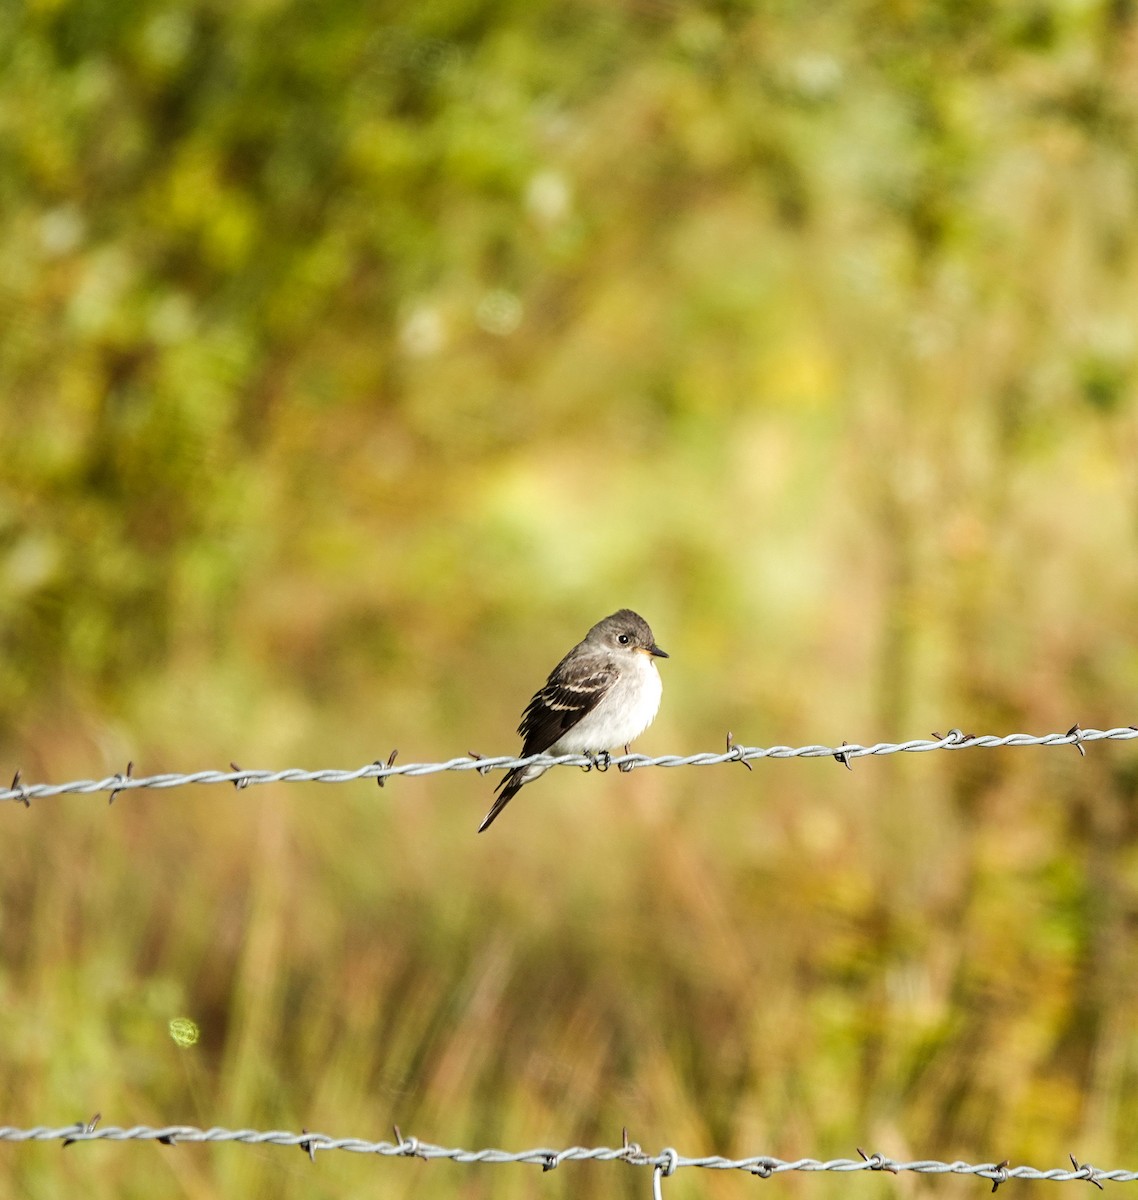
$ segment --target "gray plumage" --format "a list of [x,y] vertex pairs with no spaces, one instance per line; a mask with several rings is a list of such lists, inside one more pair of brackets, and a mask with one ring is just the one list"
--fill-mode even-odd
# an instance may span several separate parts
[[[523,738],[522,758],[541,753],[555,755],[596,754],[630,743],[652,722],[658,710],[663,687],[653,659],[669,656],[656,645],[650,626],[637,613],[623,608],[594,625],[583,640],[565,655],[527,705],[518,730]],[[499,785],[497,798],[478,830],[485,831],[521,787],[539,777],[548,767],[533,765],[510,769]]]

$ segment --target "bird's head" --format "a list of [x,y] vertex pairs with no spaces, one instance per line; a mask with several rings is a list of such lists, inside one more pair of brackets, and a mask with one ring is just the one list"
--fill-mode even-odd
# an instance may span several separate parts
[[632,610],[622,609],[594,625],[586,637],[586,643],[615,652],[639,652],[651,657],[666,658],[670,656],[656,644],[651,629],[645,620]]

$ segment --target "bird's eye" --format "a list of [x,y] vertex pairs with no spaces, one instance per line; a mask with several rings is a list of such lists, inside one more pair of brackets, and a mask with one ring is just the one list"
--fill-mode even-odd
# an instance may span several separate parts
[[625,645],[629,643],[630,639],[629,634],[623,634],[618,635],[618,640],[620,644]]

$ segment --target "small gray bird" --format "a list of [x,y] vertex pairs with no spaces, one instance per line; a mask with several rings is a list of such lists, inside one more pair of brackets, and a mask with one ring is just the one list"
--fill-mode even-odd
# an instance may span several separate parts
[[[545,685],[529,701],[518,729],[524,740],[520,758],[542,753],[553,755],[596,754],[630,743],[646,729],[658,712],[663,687],[653,659],[670,657],[656,645],[650,627],[637,613],[624,608],[597,623],[551,672]],[[478,831],[484,831],[523,786],[541,776],[549,767],[532,765],[510,769],[498,786],[499,793]]]

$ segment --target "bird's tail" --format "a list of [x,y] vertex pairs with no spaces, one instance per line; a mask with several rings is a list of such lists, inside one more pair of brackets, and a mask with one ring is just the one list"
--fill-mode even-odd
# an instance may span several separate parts
[[505,775],[498,788],[499,793],[496,797],[492,806],[479,827],[478,833],[485,831],[528,780],[525,776],[525,768],[515,767]]

